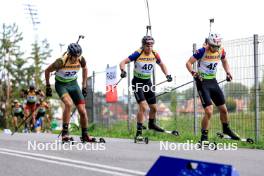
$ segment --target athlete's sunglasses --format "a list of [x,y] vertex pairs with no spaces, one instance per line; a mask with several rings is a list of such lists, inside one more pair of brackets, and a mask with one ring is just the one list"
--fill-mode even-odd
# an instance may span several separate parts
[[146,46],[153,46],[154,42],[148,42],[147,41]]
[[216,50],[220,48],[220,46],[213,45],[209,45],[211,48]]

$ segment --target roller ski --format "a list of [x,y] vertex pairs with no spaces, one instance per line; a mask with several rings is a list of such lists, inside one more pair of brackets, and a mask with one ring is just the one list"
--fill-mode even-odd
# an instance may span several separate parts
[[64,135],[63,137],[62,135],[61,143],[63,144],[68,143],[73,145],[73,144],[77,142],[73,140],[75,139],[74,138],[69,136],[70,135]]
[[142,134],[142,130],[137,130],[136,136],[134,138],[134,143],[139,143],[137,142],[141,143],[144,142],[142,143],[148,144],[149,142],[149,141],[148,137],[143,137]]
[[227,134],[221,132],[217,132],[216,134],[218,138],[219,137],[221,139],[235,140],[249,143],[250,144],[254,144],[254,140],[251,138],[242,138],[238,137],[240,138],[235,138],[235,139],[230,136]]
[[164,133],[170,134],[175,136],[179,136],[179,132],[175,130],[172,131],[164,130]]
[[155,124],[156,123],[149,123],[148,129],[149,128],[151,130],[157,131],[158,132],[170,134],[175,136],[179,136],[179,132],[175,130],[171,131],[163,129]]
[[58,136],[58,139],[61,135],[61,143],[64,144],[66,143],[73,144],[76,142],[73,137],[70,137],[69,134],[67,127],[66,129],[63,129]]
[[228,123],[223,123],[223,131],[221,134],[220,132],[216,133],[219,138],[224,139],[236,140],[238,141],[247,142],[251,144],[255,143],[254,142],[254,140],[250,138],[242,138],[236,133],[231,130]]
[[91,137],[87,135],[83,136],[81,136],[80,139],[82,143],[106,143],[105,139],[103,138],[99,138],[99,142],[95,137]]

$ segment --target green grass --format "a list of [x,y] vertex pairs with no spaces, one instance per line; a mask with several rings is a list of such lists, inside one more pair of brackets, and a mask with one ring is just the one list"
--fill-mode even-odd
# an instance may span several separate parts
[[[177,129],[180,133],[180,136],[176,137],[172,135],[168,134],[155,132],[151,130],[145,130],[143,133],[144,135],[149,137],[150,140],[155,141],[183,142],[187,142],[187,140],[195,142],[198,142],[200,138],[200,122],[201,118],[198,119],[198,134],[196,137],[193,132],[194,131],[193,127],[194,119],[190,116],[177,116],[177,118],[170,118],[166,120],[160,120],[157,122],[161,126],[167,130],[173,130]],[[93,124],[89,126],[89,133],[93,136],[99,136],[117,138],[127,138],[133,140],[134,136],[136,132],[136,122],[134,121],[131,122],[131,129],[132,130],[128,131],[127,126],[127,121],[118,121],[113,124],[108,128],[98,125]],[[219,142],[223,143],[238,142],[238,147],[247,148],[264,149],[264,141],[262,136],[262,140],[256,144],[250,144],[243,142],[228,140],[219,139],[215,133],[219,131],[221,133],[221,126],[219,118],[213,117],[211,124],[212,128],[209,133],[209,137],[211,141]],[[238,132],[245,130],[247,131],[240,136],[244,137],[246,136],[254,139],[253,132],[251,128],[240,130],[236,130],[240,128],[247,128],[242,125],[246,125],[254,127],[252,122],[251,116],[245,115],[246,117],[239,116],[239,117],[234,114],[230,114],[231,119],[232,127],[233,128]],[[75,131],[70,134],[80,135],[80,129],[79,131]],[[261,135],[263,136],[263,130]],[[233,121],[236,120],[236,123]]]

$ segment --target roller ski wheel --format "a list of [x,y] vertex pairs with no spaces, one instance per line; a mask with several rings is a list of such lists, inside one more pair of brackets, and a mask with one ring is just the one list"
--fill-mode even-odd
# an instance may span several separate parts
[[91,137],[87,135],[88,136],[82,137],[81,135],[80,140],[82,143],[87,143],[87,142],[91,143],[95,143],[96,142],[96,138],[95,137]]
[[74,144],[75,142],[73,137],[65,136],[63,136],[61,141],[63,145],[64,144],[67,143]]
[[99,138],[99,143],[106,143],[106,142],[104,138]]
[[218,132],[216,133],[218,137],[222,139],[223,137],[224,139],[224,134],[222,133]]
[[144,140],[145,144],[148,144],[149,142],[149,141],[148,137],[145,137]]
[[103,138],[99,138],[99,142],[95,137],[90,137],[88,136],[84,138],[82,137],[80,137],[81,142],[84,143],[90,142],[91,143],[106,143],[105,139]]
[[216,142],[204,141],[201,142],[200,140],[198,143],[198,148],[202,149],[217,150],[217,143]]
[[247,138],[246,141],[247,142],[251,144],[254,144],[254,140],[251,138]]
[[173,135],[178,136],[180,135],[178,131],[174,130],[170,133]]
[[149,142],[149,138],[147,137],[139,136],[135,136],[134,139],[134,143],[143,142],[146,144],[150,143]]

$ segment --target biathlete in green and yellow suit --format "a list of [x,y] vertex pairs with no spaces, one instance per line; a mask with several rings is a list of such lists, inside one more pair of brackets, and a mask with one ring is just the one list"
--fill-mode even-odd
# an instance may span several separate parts
[[[74,103],[80,115],[80,122],[82,130],[82,134],[81,139],[84,142],[95,142],[95,138],[90,137],[88,134],[88,116],[85,107],[85,102],[84,98],[87,94],[87,74],[88,72],[85,59],[82,55],[82,49],[80,45],[76,43],[71,43],[68,47],[66,52],[45,70],[46,88],[46,96],[52,96],[52,91],[49,80],[51,72],[56,71],[55,76],[55,89],[65,106],[63,114],[62,142],[72,141],[72,137],[69,137],[69,133],[68,128],[70,120],[70,116],[72,107],[72,102]],[[82,69],[82,91],[77,82],[77,74],[80,69]]]

